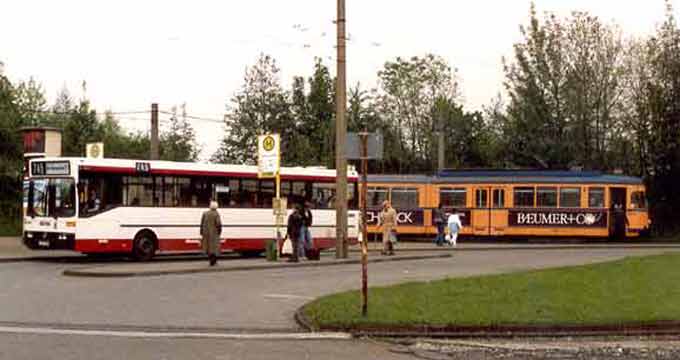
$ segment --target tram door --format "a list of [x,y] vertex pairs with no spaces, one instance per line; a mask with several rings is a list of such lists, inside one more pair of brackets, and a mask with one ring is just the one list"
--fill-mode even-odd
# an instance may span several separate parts
[[490,229],[490,217],[491,215],[489,203],[489,187],[475,188],[474,208],[471,213],[472,218],[471,223],[473,235],[478,236],[488,236]]
[[491,195],[490,204],[491,206],[489,220],[490,218],[489,231],[489,236],[503,236],[508,226],[508,213],[506,205],[506,192],[505,188],[497,187],[492,187],[490,190],[490,197]]

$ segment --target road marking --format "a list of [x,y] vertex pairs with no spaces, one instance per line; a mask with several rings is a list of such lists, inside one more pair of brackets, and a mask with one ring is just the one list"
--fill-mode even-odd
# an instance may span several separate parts
[[44,335],[69,335],[92,336],[125,337],[123,338],[198,338],[246,340],[348,340],[352,338],[352,334],[333,332],[303,333],[226,333],[204,332],[167,332],[133,331],[97,330],[69,329],[34,327],[22,327],[0,326],[0,333]]
[[264,294],[263,297],[269,299],[284,299],[289,300],[287,299],[292,299],[299,300],[297,299],[304,300],[311,300],[315,299],[313,297],[303,296],[288,294]]

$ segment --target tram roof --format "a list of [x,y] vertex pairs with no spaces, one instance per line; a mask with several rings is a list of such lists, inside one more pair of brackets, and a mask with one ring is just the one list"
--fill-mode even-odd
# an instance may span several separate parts
[[[257,166],[245,165],[181,162],[150,160],[118,159],[98,159],[74,157],[50,157],[36,159],[33,161],[70,161],[81,169],[86,170],[108,172],[135,173],[137,163],[146,163],[150,164],[152,174],[166,174],[170,176],[174,175],[181,176],[182,174],[191,175],[219,176],[238,175],[250,175],[257,174],[258,170]],[[287,177],[302,178],[306,177],[313,178],[335,178],[336,174],[335,170],[322,167],[281,167],[281,177]],[[353,168],[348,171],[348,177],[354,180],[359,176]]]
[[369,175],[368,180],[375,183],[423,183],[446,184],[465,184],[469,183],[486,184],[514,183],[575,184],[606,184],[639,185],[643,183],[641,178],[629,176],[606,174],[596,171],[572,171],[518,170],[445,170],[436,176],[416,175]]

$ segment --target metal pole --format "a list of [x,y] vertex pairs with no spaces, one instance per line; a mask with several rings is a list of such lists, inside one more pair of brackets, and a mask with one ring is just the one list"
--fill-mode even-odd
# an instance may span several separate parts
[[[276,209],[275,219],[276,227],[276,242],[277,260],[280,260],[281,256],[280,250],[281,248],[281,237],[280,226],[279,219],[281,215],[280,215]],[[281,197],[280,199],[280,171],[277,170],[276,177],[275,176],[276,182],[276,196],[277,202],[280,206]]]
[[151,103],[151,118],[150,141],[150,160],[159,160],[159,137],[158,114],[158,103]]
[[367,218],[367,183],[368,161],[367,139],[368,133],[364,131],[360,134],[361,138],[361,165],[362,169],[361,188],[361,209],[362,215],[361,217],[362,241],[361,245],[362,249],[362,257],[361,261],[362,267],[362,316],[367,316],[368,296],[368,271],[367,267],[368,261],[368,243]]
[[444,170],[445,166],[445,156],[444,139],[445,141],[444,134],[444,120],[443,116],[440,111],[439,119],[438,134],[438,169],[440,172]]
[[337,76],[336,109],[336,169],[337,173],[336,182],[336,200],[335,204],[336,212],[336,258],[347,258],[348,253],[347,240],[347,163],[345,151],[346,141],[346,133],[347,129],[345,120],[346,100],[346,63],[345,59],[346,55],[345,48],[345,0],[337,0]]

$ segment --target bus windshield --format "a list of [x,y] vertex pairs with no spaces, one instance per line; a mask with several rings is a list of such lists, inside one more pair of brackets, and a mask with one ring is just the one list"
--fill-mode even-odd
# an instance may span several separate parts
[[29,186],[25,190],[25,197],[27,200],[27,216],[47,217],[49,216],[56,217],[71,217],[75,216],[75,183],[73,179],[67,178],[54,178],[52,179],[34,179],[29,182]]

